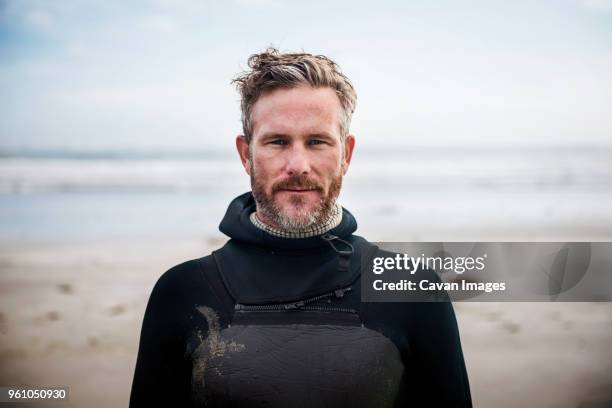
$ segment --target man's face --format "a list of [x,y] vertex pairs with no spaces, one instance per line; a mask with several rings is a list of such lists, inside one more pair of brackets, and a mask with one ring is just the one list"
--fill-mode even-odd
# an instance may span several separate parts
[[295,88],[274,90],[261,96],[252,108],[253,135],[249,145],[241,135],[236,139],[237,147],[246,170],[251,177],[251,186],[257,205],[257,214],[264,222],[286,229],[302,229],[321,223],[327,219],[341,188],[342,177],[348,169],[354,145],[354,136],[348,135],[343,141],[340,133],[341,105],[335,91],[330,88],[313,88],[306,85]]

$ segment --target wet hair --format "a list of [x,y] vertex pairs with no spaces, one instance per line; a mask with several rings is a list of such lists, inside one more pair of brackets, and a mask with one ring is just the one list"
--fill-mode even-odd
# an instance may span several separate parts
[[334,61],[323,55],[314,55],[307,53],[288,53],[280,52],[274,48],[268,48],[265,52],[251,55],[248,60],[248,65],[250,69],[240,74],[232,80],[241,96],[241,112],[243,131],[246,140],[249,144],[252,137],[253,125],[251,117],[253,107],[257,101],[264,93],[283,88],[287,89],[305,85],[315,88],[329,87],[335,91],[339,99],[342,109],[340,131],[343,141],[348,133],[352,116],[355,109],[357,97],[353,86]]

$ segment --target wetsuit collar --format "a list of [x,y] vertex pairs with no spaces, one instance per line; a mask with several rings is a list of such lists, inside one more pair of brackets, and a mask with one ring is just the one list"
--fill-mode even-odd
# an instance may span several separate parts
[[[250,215],[254,212],[256,208],[255,201],[250,191],[237,197],[231,202],[219,227],[220,231],[234,240],[254,245],[273,248],[294,250],[305,249],[311,249],[330,245],[320,236],[311,237],[307,238],[291,239],[274,236],[254,226],[250,219]],[[342,207],[342,220],[339,225],[327,232],[327,233],[344,239],[349,237],[357,228],[357,222],[351,213]]]

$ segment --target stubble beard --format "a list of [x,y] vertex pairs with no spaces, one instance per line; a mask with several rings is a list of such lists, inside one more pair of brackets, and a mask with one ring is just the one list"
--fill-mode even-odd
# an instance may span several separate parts
[[[324,195],[323,186],[304,175],[291,176],[273,185],[271,194],[267,193],[264,186],[258,179],[256,170],[251,160],[251,183],[252,191],[257,207],[257,211],[276,226],[286,231],[295,232],[311,229],[323,224],[329,220],[335,207],[337,198],[340,192],[342,184],[342,176],[340,172],[331,182],[328,193]],[[285,214],[282,208],[277,205],[274,199],[276,192],[287,188],[310,188],[318,190],[321,195],[318,205],[310,211],[305,208],[306,204],[305,198],[297,194],[289,196],[289,204],[293,206],[297,214],[292,216]]]

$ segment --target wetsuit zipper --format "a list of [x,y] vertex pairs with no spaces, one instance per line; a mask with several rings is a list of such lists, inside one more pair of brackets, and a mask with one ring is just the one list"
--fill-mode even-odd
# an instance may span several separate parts
[[320,306],[307,306],[310,304],[320,300],[334,297],[337,298],[342,298],[346,292],[351,291],[353,287],[345,287],[325,294],[295,302],[273,304],[261,305],[248,305],[237,303],[235,305],[235,311],[278,311],[282,310],[291,311],[301,310],[318,311],[334,311],[348,313],[357,313],[353,308],[343,308]]

